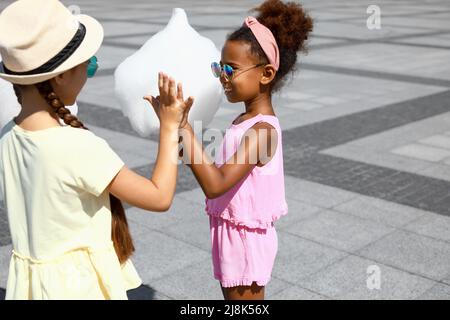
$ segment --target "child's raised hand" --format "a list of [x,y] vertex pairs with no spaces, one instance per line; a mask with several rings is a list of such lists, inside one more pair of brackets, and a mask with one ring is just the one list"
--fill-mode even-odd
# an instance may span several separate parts
[[176,86],[174,78],[169,78],[165,73],[159,73],[158,78],[158,83],[160,95],[156,97],[150,96],[146,96],[143,98],[151,103],[160,121],[161,126],[173,126],[177,128],[182,128],[187,124],[187,120],[189,109],[191,108],[194,101],[193,96],[184,101],[182,87],[180,83]]

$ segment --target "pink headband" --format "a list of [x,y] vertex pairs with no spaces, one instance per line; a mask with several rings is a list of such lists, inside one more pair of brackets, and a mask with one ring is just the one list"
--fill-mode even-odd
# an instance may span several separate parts
[[250,16],[245,19],[245,25],[250,28],[252,32],[261,46],[269,61],[275,68],[277,71],[279,68],[279,49],[275,39],[271,31],[266,27],[259,22],[256,18]]

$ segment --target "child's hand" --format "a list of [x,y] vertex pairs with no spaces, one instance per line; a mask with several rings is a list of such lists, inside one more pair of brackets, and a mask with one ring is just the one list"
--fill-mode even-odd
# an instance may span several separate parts
[[160,121],[161,126],[166,126],[181,128],[187,124],[187,119],[189,110],[192,106],[194,100],[191,96],[184,102],[182,87],[180,83],[179,83],[176,89],[174,78],[169,78],[166,74],[159,73],[158,83],[160,95],[156,97],[150,96],[146,96],[143,98],[151,103]]

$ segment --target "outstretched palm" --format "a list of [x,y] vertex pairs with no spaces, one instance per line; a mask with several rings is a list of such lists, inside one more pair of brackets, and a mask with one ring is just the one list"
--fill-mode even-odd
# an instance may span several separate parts
[[153,107],[158,118],[161,123],[161,108],[164,106],[169,106],[177,108],[181,108],[182,112],[181,117],[179,124],[179,128],[184,128],[187,124],[189,111],[193,104],[194,100],[191,96],[186,100],[184,100],[182,86],[179,82],[175,90],[175,82],[173,79],[169,79],[166,75],[159,73],[159,90],[160,94],[156,97],[152,96],[146,96],[143,98],[150,102]]

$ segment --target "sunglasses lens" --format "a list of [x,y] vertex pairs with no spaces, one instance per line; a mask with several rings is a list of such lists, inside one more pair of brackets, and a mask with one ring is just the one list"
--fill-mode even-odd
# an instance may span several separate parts
[[92,78],[95,74],[98,68],[98,61],[96,57],[94,55],[89,61],[88,67],[87,70],[87,74],[88,78]]
[[221,67],[219,63],[215,62],[214,61],[211,65],[211,67],[213,74],[216,78],[219,78],[221,74]]
[[224,65],[224,67],[223,68],[226,75],[230,80],[233,74],[233,69],[232,67],[228,65]]

